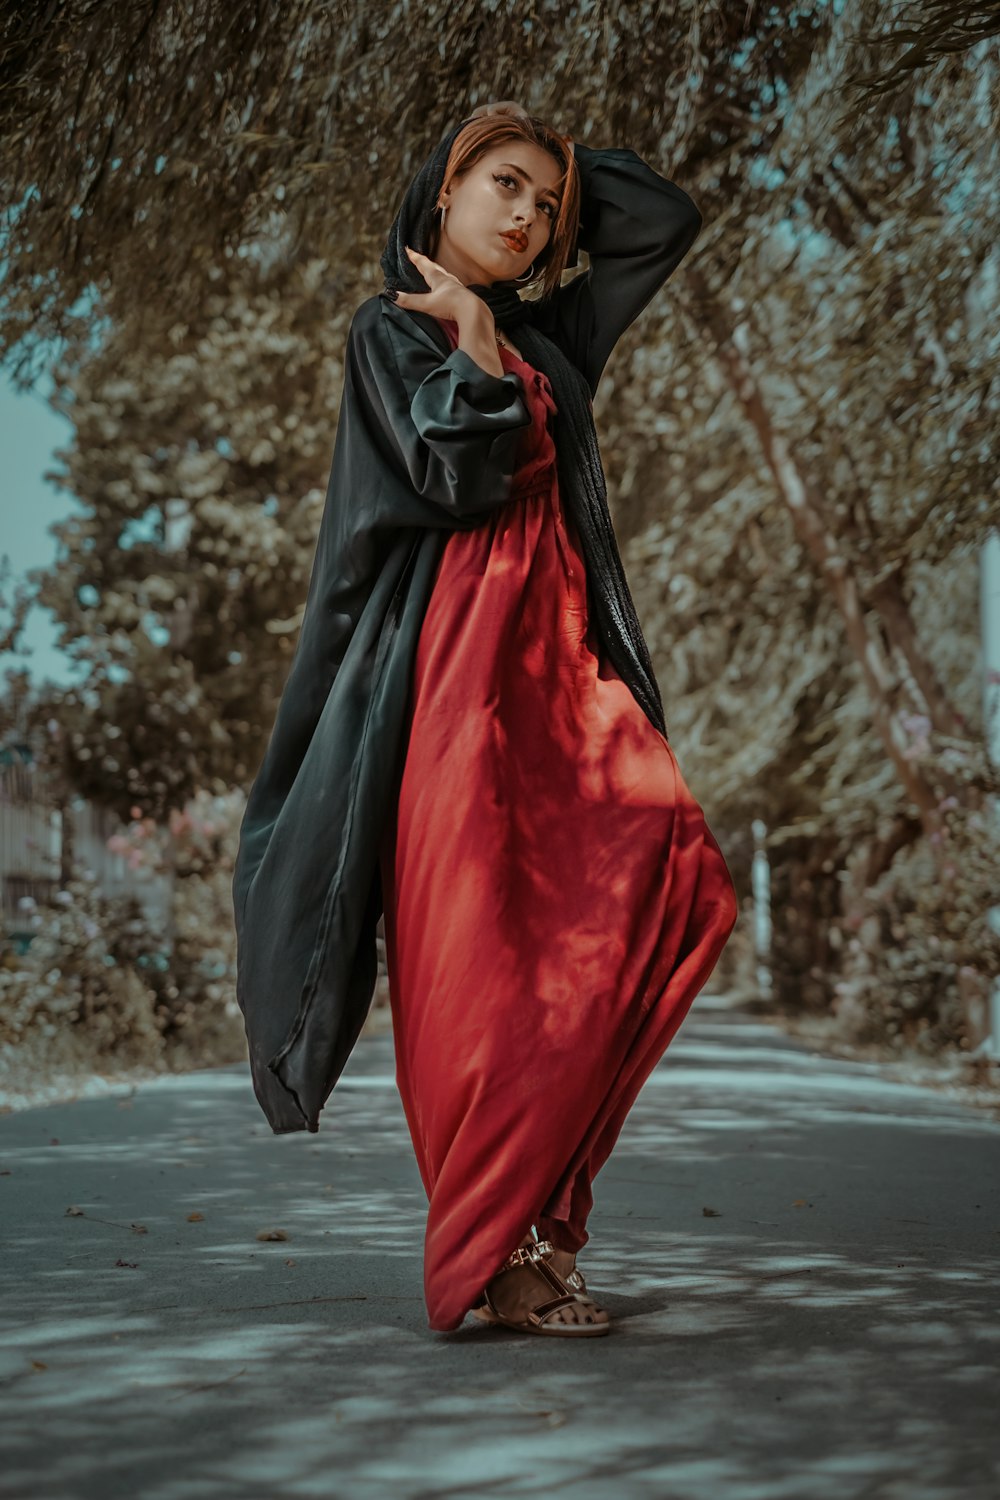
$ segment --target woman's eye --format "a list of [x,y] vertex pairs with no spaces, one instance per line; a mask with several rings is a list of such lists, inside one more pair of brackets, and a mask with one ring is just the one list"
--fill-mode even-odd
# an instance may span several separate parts
[[[502,183],[509,183],[515,188],[519,187],[519,181],[511,175],[504,173],[494,174],[495,180]],[[542,200],[540,206],[548,211],[548,215],[552,220],[556,215],[556,206],[549,200]]]

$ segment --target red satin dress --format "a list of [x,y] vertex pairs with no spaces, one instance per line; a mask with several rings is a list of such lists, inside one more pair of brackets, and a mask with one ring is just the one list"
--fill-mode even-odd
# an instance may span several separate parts
[[[417,646],[408,739],[398,798],[381,853],[385,932],[398,1087],[429,1204],[425,1235],[424,1292],[431,1330],[458,1328],[501,1263],[532,1229],[570,1252],[586,1245],[593,1179],[612,1149],[631,1106],[712,971],[737,919],[737,901],[726,861],[666,741],[605,657],[588,622],[584,563],[577,535],[560,499],[549,419],[556,408],[547,377],[503,348],[500,362],[521,374],[534,421],[523,433],[510,500],[480,527],[447,537]],[[441,322],[455,344],[455,323]]]

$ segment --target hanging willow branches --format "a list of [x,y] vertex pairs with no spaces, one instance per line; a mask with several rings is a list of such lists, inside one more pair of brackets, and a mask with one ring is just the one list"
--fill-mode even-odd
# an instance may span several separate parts
[[[865,108],[878,96],[893,92],[919,72],[929,69],[951,56],[963,53],[982,41],[1000,34],[1000,4],[995,0],[964,0],[963,4],[948,0],[914,0],[892,13],[889,25],[862,31],[858,38],[874,49],[880,65],[869,71],[850,74],[845,81],[851,88],[861,90],[852,100],[852,109]],[[891,65],[883,62],[889,52],[902,45],[906,48]],[[880,23],[886,19],[881,8],[879,14]]]
[[806,66],[830,16],[826,5],[733,6],[724,0],[642,0],[624,7],[606,1],[434,0],[367,5],[363,0],[234,0],[224,7],[206,0],[71,0],[31,6],[5,0],[0,10],[0,203],[6,252],[0,290],[0,349],[18,355],[67,330],[79,298],[103,298],[116,318],[156,305],[179,311],[198,306],[214,270],[237,275],[235,257],[249,249],[270,259],[325,256],[341,278],[371,272],[404,183],[435,140],[459,113],[490,98],[521,97],[534,112],[595,143],[621,140],[690,178],[700,164],[724,163],[765,128],[776,87],[788,88]]

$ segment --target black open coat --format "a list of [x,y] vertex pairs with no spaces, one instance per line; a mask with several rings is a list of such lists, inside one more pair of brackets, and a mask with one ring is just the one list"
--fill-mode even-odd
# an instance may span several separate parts
[[[254,1090],[274,1133],[319,1130],[318,1118],[357,1040],[371,1004],[377,974],[376,929],[382,910],[379,852],[387,814],[394,808],[405,754],[405,724],[416,646],[442,548],[450,532],[479,526],[509,498],[521,429],[530,424],[520,374],[488,374],[465,351],[452,348],[434,316],[401,308],[380,293],[359,305],[348,333],[342,403],[325,505],[300,634],[267,750],[250,793],[242,824],[233,887],[237,943],[237,994],[246,1025]],[[596,149],[575,144],[582,191],[578,247],[589,254],[589,267],[532,310],[531,320],[584,373],[592,395],[616,342],[678,265],[698,234],[702,216],[690,197],[627,148]]]

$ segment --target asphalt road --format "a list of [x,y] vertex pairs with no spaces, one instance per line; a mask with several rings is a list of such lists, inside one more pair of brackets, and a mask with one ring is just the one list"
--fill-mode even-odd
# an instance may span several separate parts
[[827,1058],[703,994],[631,1113],[614,1155],[596,1181],[591,1237],[579,1263],[616,1322],[610,1337],[569,1344],[467,1323],[450,1335],[429,1331],[420,1286],[425,1202],[393,1078],[391,1037],[363,1038],[323,1115],[320,1135],[273,1136],[241,1066],[119,1088],[110,1097],[24,1109],[1,1118],[0,1494],[22,1500],[289,1500],[309,1496],[394,1500],[569,1496],[576,1500],[987,1500],[1000,1495],[1000,1124],[987,1114],[889,1077],[884,1067]]

